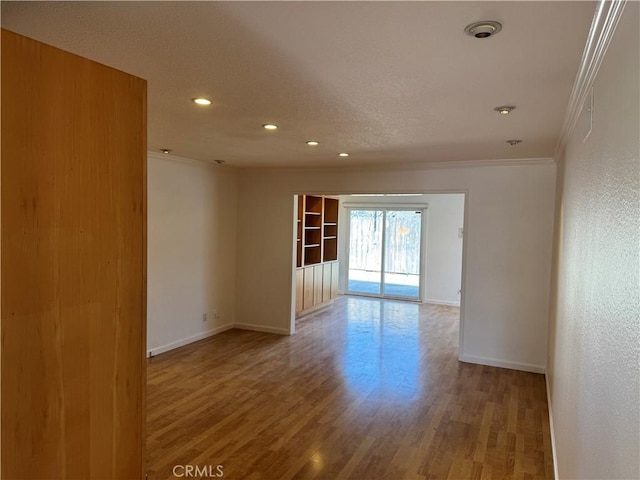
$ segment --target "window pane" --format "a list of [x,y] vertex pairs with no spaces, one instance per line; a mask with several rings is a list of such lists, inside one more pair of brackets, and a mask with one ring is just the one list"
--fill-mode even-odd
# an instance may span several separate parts
[[348,291],[361,293],[380,294],[381,275],[383,211],[351,210],[350,215],[349,275],[348,282]]

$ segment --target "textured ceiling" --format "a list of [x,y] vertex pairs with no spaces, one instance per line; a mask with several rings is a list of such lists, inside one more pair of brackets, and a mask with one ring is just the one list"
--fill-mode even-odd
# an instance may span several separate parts
[[[549,157],[553,154],[596,4],[592,2],[473,2],[2,2],[2,27],[148,79],[148,149],[170,148],[175,155],[210,161],[221,159],[234,166],[322,166],[463,161]],[[489,19],[503,22],[503,31],[494,37],[478,41],[462,31],[469,22]],[[493,111],[495,105],[517,105],[513,113],[504,117]],[[191,97],[208,96],[215,104],[205,108],[192,104]],[[277,123],[281,128],[274,133],[260,128],[263,123]],[[509,139],[524,140],[513,148],[504,142]],[[306,140],[319,140],[320,146],[307,147]],[[351,153],[347,159],[336,156],[342,150]]]

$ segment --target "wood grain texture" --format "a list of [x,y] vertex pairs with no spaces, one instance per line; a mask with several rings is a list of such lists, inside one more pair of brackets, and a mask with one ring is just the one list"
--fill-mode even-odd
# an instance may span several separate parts
[[2,144],[1,187],[2,287],[2,478],[7,479],[128,479],[141,478],[143,472],[146,285],[145,281],[146,81],[2,29]]
[[457,362],[458,308],[357,297],[339,297],[331,307],[297,320],[296,335],[286,337],[255,332],[232,330],[148,360],[147,456],[149,479],[171,479],[174,465],[222,466],[225,479],[393,479],[551,479],[553,472],[544,377],[536,374]]

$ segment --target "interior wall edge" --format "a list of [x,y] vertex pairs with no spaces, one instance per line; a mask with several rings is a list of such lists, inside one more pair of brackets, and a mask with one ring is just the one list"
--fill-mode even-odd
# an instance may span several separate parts
[[233,328],[244,330],[282,335],[288,336],[290,333],[289,329],[285,328],[272,327],[254,324],[244,323],[234,323]]
[[547,371],[545,371],[545,382],[546,392],[548,411],[550,431],[551,445],[553,462],[554,470],[554,479],[559,479],[558,466],[558,461],[556,448],[556,444],[555,429],[553,419],[552,406],[550,390],[550,386],[549,375]]
[[210,337],[231,329],[234,328],[234,324],[228,324],[219,326],[205,332],[183,338],[170,343],[147,350],[147,359],[155,356],[196,342]]
[[543,365],[536,365],[510,361],[501,359],[491,358],[461,353],[459,356],[459,360],[466,363],[470,363],[494,367],[523,371],[540,374],[544,374],[546,370]]

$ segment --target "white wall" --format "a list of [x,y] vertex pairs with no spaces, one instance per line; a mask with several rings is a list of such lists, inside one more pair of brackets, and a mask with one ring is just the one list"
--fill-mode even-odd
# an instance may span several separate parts
[[[148,299],[147,349],[155,354],[192,342],[231,327],[235,320],[235,296],[237,196],[237,175],[235,171],[207,163],[150,153],[148,159]],[[208,321],[203,323],[203,313],[207,313]]]
[[339,238],[339,256],[341,267],[341,292],[345,290],[347,274],[346,270],[348,251],[347,229],[349,221],[345,203],[393,206],[428,204],[425,245],[426,257],[424,262],[425,268],[423,275],[425,285],[424,302],[460,306],[460,298],[458,291],[461,287],[462,259],[462,238],[458,238],[458,229],[463,227],[464,219],[464,194],[449,193],[451,194],[426,194],[408,197],[386,196],[341,196],[341,207],[340,225],[342,234]]
[[460,358],[467,361],[543,372],[545,366],[555,178],[555,165],[550,162],[541,162],[535,165],[444,168],[288,169],[249,169],[239,172],[238,224],[237,321],[281,333],[288,333],[292,325],[292,281],[294,273],[293,230],[293,193],[323,194],[427,192],[468,192],[468,204],[466,234],[466,269]]
[[549,344],[550,359],[548,375],[559,479],[640,479],[640,306],[639,251],[640,133],[639,3],[629,1],[595,80],[594,91],[593,130],[586,143],[582,143],[583,131],[579,126],[569,139],[558,177],[557,225],[554,246],[555,254]]
[[458,291],[462,286],[462,265],[463,239],[458,237],[458,229],[462,228],[464,223],[464,206],[465,200],[463,194],[430,194],[425,196],[429,206],[428,210],[427,243],[425,302],[459,306],[460,298]]

